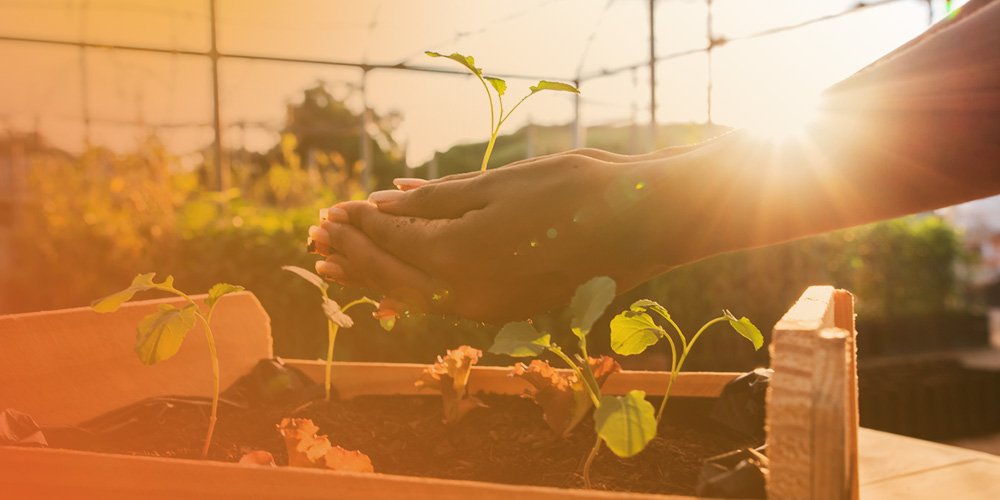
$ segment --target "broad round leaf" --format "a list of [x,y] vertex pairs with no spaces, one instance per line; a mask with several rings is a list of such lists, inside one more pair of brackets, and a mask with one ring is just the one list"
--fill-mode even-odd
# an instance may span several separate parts
[[561,91],[579,94],[580,92],[578,88],[570,84],[552,81],[542,80],[537,83],[536,85],[529,88],[532,94],[545,90]]
[[633,456],[642,451],[651,440],[655,437],[657,428],[654,408],[645,398],[645,391],[633,390],[623,396],[601,396],[600,405],[594,412],[595,429],[608,448],[618,456],[624,458]]
[[657,313],[665,319],[669,319],[670,315],[664,307],[657,302],[649,299],[641,299],[630,305],[630,310],[637,312],[646,312],[651,310]]
[[614,299],[616,286],[615,281],[608,276],[599,276],[592,279],[578,287],[572,299],[570,306],[572,331],[578,337],[582,339],[588,334],[593,325]]
[[509,322],[501,328],[494,341],[493,345],[489,348],[489,352],[497,354],[504,354],[515,357],[532,357],[540,355],[551,345],[549,334],[536,331],[534,326],[527,322]]
[[627,310],[614,317],[610,324],[611,332],[610,336],[612,350],[621,355],[633,355],[642,353],[646,348],[657,343],[661,335],[666,335],[665,331],[655,323],[650,315],[644,312],[636,312],[632,310]]
[[757,327],[745,316],[737,320],[729,311],[725,311],[729,323],[732,328],[742,336],[750,341],[753,345],[755,350],[759,350],[763,344],[763,336]]
[[325,314],[329,320],[340,327],[349,328],[353,326],[354,322],[352,318],[342,311],[341,306],[335,301],[325,296],[324,295],[322,307]]
[[[105,313],[114,312],[125,302],[131,300],[136,293],[154,288],[156,285],[153,281],[155,273],[138,274],[133,280],[129,287],[125,289],[95,301],[91,304],[91,308],[96,312]],[[166,283],[172,284],[172,277],[168,277]]]
[[483,78],[488,81],[494,88],[497,92],[499,96],[504,96],[507,86],[505,80],[499,78],[487,76]]
[[225,283],[217,283],[211,287],[211,288],[208,292],[207,304],[209,308],[213,307],[218,300],[223,296],[229,294],[239,292],[244,290],[244,287]]
[[194,327],[196,308],[193,304],[180,309],[174,306],[163,304],[158,311],[145,317],[138,325],[137,339],[135,350],[142,362],[150,365],[171,358],[179,349],[187,333]]
[[329,284],[321,277],[316,274],[298,266],[282,266],[283,270],[289,271],[301,277],[311,283],[318,288],[325,294],[329,288]]

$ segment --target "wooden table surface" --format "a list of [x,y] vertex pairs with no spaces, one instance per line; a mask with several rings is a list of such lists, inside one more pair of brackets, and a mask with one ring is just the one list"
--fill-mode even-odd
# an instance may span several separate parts
[[859,435],[859,458],[861,499],[916,499],[971,500],[975,499],[992,500],[1000,499],[1000,456],[921,440],[869,429],[861,428]]

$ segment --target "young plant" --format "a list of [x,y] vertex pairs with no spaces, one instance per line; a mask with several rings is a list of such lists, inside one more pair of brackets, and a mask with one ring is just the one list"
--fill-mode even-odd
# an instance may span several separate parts
[[192,330],[196,322],[200,322],[203,326],[210,356],[214,383],[209,423],[201,454],[202,458],[207,456],[217,419],[220,385],[219,362],[214,338],[211,327],[211,318],[219,299],[225,295],[245,290],[240,286],[223,283],[214,284],[209,290],[204,309],[187,294],[175,288],[173,277],[168,275],[163,282],[158,283],[154,282],[155,273],[147,273],[136,276],[129,287],[94,302],[91,307],[95,312],[108,313],[116,311],[124,303],[132,299],[136,293],[151,290],[167,292],[184,298],[189,304],[179,308],[168,304],[160,305],[159,310],[143,318],[138,325],[135,350],[142,362],[151,365],[170,358],[176,354],[188,333]]
[[[530,383],[533,387],[524,394],[534,400],[543,410],[543,418],[554,433],[565,438],[594,406],[584,380],[572,372],[555,370],[547,361],[535,359],[528,364],[520,363],[516,364],[511,375]],[[621,370],[620,365],[610,357],[602,356],[588,360],[598,386],[602,386],[610,375]]]
[[[486,170],[501,126],[522,103],[530,97],[540,92],[547,90],[568,92],[579,94],[579,89],[571,84],[543,80],[528,88],[531,92],[522,98],[505,114],[503,98],[506,92],[507,86],[506,82],[499,78],[484,75],[482,68],[476,67],[474,57],[455,53],[448,55],[430,51],[424,53],[431,57],[444,57],[452,60],[460,64],[471,72],[481,83],[486,93],[488,99],[490,112],[490,137],[481,166],[481,172]],[[490,87],[496,92],[499,112],[495,112],[494,100]]]
[[284,418],[277,427],[285,442],[288,454],[289,466],[295,467],[324,468],[334,470],[356,472],[375,472],[370,457],[359,451],[347,450],[339,446],[332,445],[326,435],[316,435],[319,429],[310,419]]
[[[763,337],[759,330],[747,317],[738,319],[727,310],[720,316],[709,321],[700,327],[689,340],[662,305],[652,300],[643,299],[633,303],[628,310],[622,312],[611,321],[611,347],[616,353],[626,356],[643,353],[647,348],[657,343],[661,338],[666,340],[671,350],[671,375],[656,417],[657,425],[661,421],[673,385],[689,353],[702,334],[711,326],[723,322],[728,322],[732,329],[752,343],[755,349],[760,349],[763,343]],[[654,322],[651,311],[668,323],[678,336],[676,341],[665,329]]]
[[[332,384],[331,375],[335,341],[340,328],[349,328],[353,326],[354,322],[352,318],[346,314],[348,310],[358,305],[369,304],[378,309],[380,303],[367,297],[362,297],[348,303],[341,308],[339,304],[328,297],[329,284],[321,277],[305,269],[295,266],[283,266],[282,269],[296,274],[315,286],[321,291],[322,308],[327,319],[328,333],[328,344],[326,361],[324,386],[325,392],[325,401],[330,401]],[[388,331],[394,326],[394,317],[388,318],[379,317],[381,326]]]
[[477,398],[467,394],[467,385],[472,366],[476,364],[482,355],[481,351],[466,345],[445,352],[445,356],[438,356],[437,362],[424,370],[420,379],[413,384],[419,388],[431,388],[439,391],[442,397],[444,422],[448,424],[456,423],[474,408],[486,406]]
[[595,409],[593,414],[596,434],[595,444],[584,463],[582,472],[586,487],[591,487],[590,468],[603,442],[619,457],[631,457],[643,450],[656,434],[656,424],[653,406],[646,400],[644,391],[633,390],[622,396],[602,395],[600,384],[591,363],[582,361],[589,358],[587,351],[587,337],[593,325],[610,304],[615,295],[616,284],[610,277],[596,277],[578,287],[570,304],[571,320],[571,330],[577,338],[581,356],[575,362],[558,346],[552,342],[550,334],[537,331],[534,326],[526,322],[509,323],[501,328],[489,352],[517,357],[537,357],[547,350],[560,358],[584,384],[583,385]]

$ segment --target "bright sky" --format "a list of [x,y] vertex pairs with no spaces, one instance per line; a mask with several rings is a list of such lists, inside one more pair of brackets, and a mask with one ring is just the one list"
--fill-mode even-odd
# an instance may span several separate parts
[[[450,64],[422,56],[424,50],[471,53],[487,72],[539,75],[567,80],[647,59],[649,38],[646,0],[526,0],[502,2],[459,0],[286,0],[218,0],[220,51],[379,63]],[[740,127],[771,110],[810,95],[847,76],[923,31],[929,23],[925,0],[902,0],[789,32],[723,46],[714,53],[713,120]],[[126,150],[143,134],[133,123],[164,124],[159,133],[175,153],[193,152],[211,141],[211,80],[208,60],[202,57],[143,54],[99,49],[86,51],[86,101],[93,119],[92,141]],[[0,36],[34,37],[200,50],[209,49],[208,0],[0,0]],[[373,71],[368,78],[368,103],[379,112],[398,110],[404,115],[399,137],[408,145],[408,160],[415,164],[456,143],[485,140],[488,136],[488,112],[481,87],[470,78],[398,71]],[[0,83],[0,129],[30,130],[36,125],[58,146],[78,151],[84,140],[80,49],[0,41],[0,60],[6,63]],[[360,108],[359,70],[284,63],[225,60],[221,63],[222,120],[227,123],[226,145],[261,150],[274,144],[285,116],[284,106],[319,79],[327,82],[334,93]],[[731,38],[844,10],[857,2],[852,0],[714,0],[714,33]],[[582,121],[586,125],[648,121],[648,69],[583,81]],[[706,121],[707,56],[699,53],[659,63],[657,73],[658,121]],[[660,55],[706,46],[706,7],[704,0],[658,0],[656,20],[657,51]],[[504,127],[511,132],[526,123],[559,124],[573,119],[572,97],[550,93],[532,98]],[[508,80],[511,94],[523,93],[532,82]],[[944,15],[944,0],[933,1],[937,19]],[[242,121],[253,122],[243,128],[231,125]]]

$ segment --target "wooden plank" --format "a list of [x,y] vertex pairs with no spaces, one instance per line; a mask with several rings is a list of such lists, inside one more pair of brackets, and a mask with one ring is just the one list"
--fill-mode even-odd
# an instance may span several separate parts
[[0,484],[5,498],[112,499],[121,498],[140,498],[148,500],[255,498],[260,500],[354,498],[370,500],[396,500],[400,498],[419,500],[507,500],[512,498],[538,500],[694,500],[694,497],[562,489],[377,474],[361,474],[297,468],[248,466],[220,462],[128,456],[57,450],[0,447]]
[[846,349],[848,358],[847,402],[846,413],[847,422],[848,468],[847,472],[850,486],[849,494],[852,500],[859,500],[859,477],[858,432],[860,425],[858,394],[857,344],[856,316],[854,309],[854,296],[847,290],[839,289],[834,291],[834,299],[835,327],[849,332]]
[[[34,416],[41,426],[70,425],[144,398],[161,395],[211,395],[212,379],[206,341],[200,325],[189,334],[177,356],[153,366],[142,365],[133,351],[137,324],[144,316],[153,312],[162,304],[182,304],[181,298],[128,302],[116,313],[100,314],[84,308],[47,312],[0,316],[0,408],[14,408]],[[221,381],[223,388],[251,369],[258,360],[272,357],[270,321],[257,299],[249,292],[226,296],[218,304],[212,321],[220,359]]]
[[[974,460],[982,460],[1000,462],[1000,457],[985,453],[875,430],[862,428],[859,432],[859,474],[862,491],[867,491],[867,486],[892,479],[917,475],[924,472]],[[956,489],[955,494],[962,493],[966,489]]]
[[847,353],[848,332],[838,328],[828,328],[820,331],[816,342],[812,378],[812,452],[812,498],[835,500],[849,498],[848,450],[846,440],[848,421],[846,417],[847,401],[848,358]]
[[[342,398],[348,398],[363,394],[428,394],[427,390],[421,390],[413,386],[412,382],[417,380],[427,365],[412,364],[351,362],[335,362],[331,370],[332,383]],[[726,384],[741,374],[729,372],[681,372],[670,393],[675,397],[717,397]],[[478,366],[473,368],[468,385],[471,392],[488,392],[519,395],[530,387],[525,381],[510,377],[511,368],[505,367]],[[662,395],[666,388],[670,373],[650,371],[626,371],[612,375],[604,385],[603,391],[608,394],[622,394],[634,389],[643,390],[650,395]],[[325,361],[285,360],[289,365],[301,370],[318,382],[324,381]]]
[[995,500],[1000,497],[1000,462],[989,460],[973,460],[924,471],[911,475],[895,478],[869,485],[863,489],[865,498],[908,498],[982,500]]

